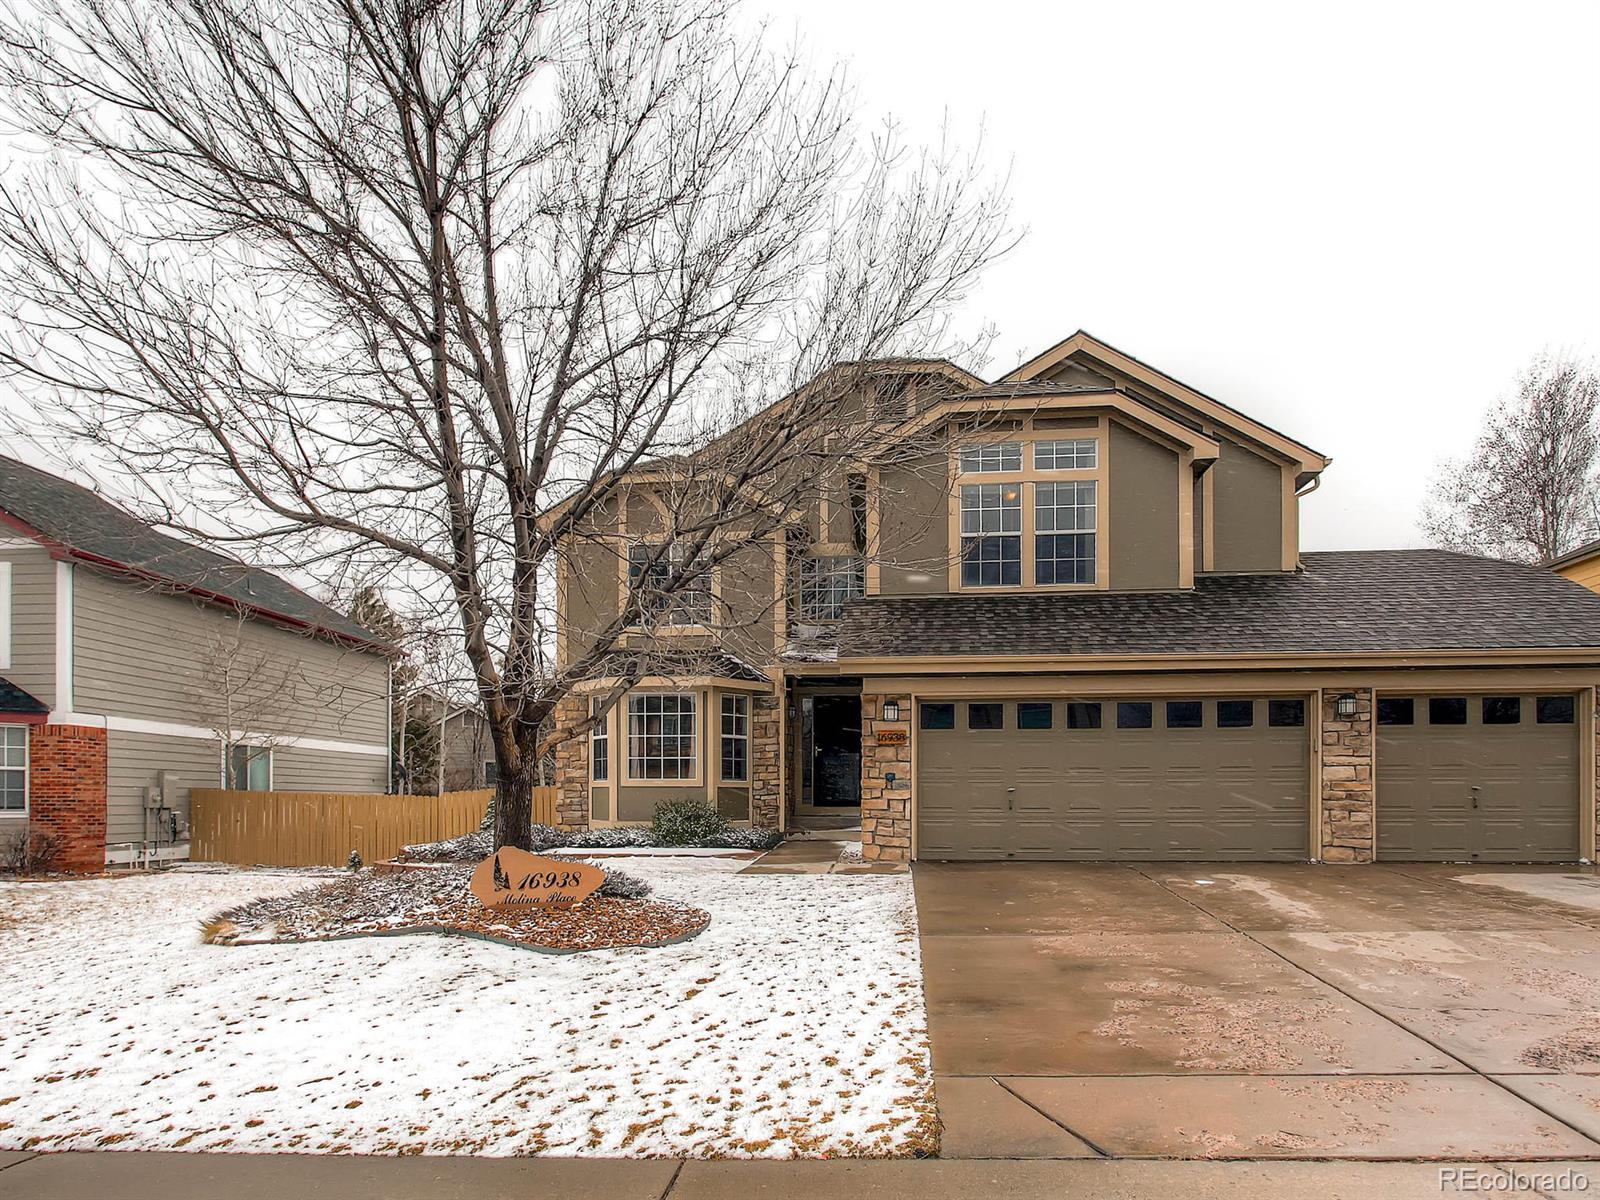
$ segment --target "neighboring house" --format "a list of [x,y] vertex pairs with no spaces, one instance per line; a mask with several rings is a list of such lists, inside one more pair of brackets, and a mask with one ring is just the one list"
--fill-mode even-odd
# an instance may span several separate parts
[[0,457],[0,832],[30,827],[62,838],[66,868],[89,871],[113,863],[187,857],[190,787],[376,792],[386,790],[389,758],[389,648],[366,630],[274,575],[162,534],[87,490],[17,460]]
[[426,753],[426,763],[413,778],[396,780],[396,790],[416,795],[491,787],[497,780],[495,759],[487,720],[478,708],[448,700],[431,691],[414,693],[403,705],[408,722],[427,729],[443,748],[442,757]]
[[[666,629],[649,634],[650,674],[617,703],[594,732],[557,750],[561,821],[574,826],[645,820],[659,798],[700,795],[732,818],[792,826],[860,818],[865,855],[879,859],[1390,860],[1570,861],[1595,855],[1595,684],[1600,681],[1600,598],[1537,568],[1432,550],[1299,552],[1299,508],[1331,461],[1316,450],[1080,331],[990,385],[945,362],[896,360],[875,366],[856,403],[844,481],[787,535],[751,545],[674,603]],[[668,508],[655,492],[671,463],[629,480],[573,542],[559,584],[563,662],[616,615],[628,582],[628,555],[660,539]],[[557,720],[573,725],[594,700],[580,693],[564,701]],[[619,672],[603,666],[586,689],[593,695]]]
[[1589,542],[1546,562],[1544,566],[1560,575],[1596,592],[1600,592],[1600,540]]

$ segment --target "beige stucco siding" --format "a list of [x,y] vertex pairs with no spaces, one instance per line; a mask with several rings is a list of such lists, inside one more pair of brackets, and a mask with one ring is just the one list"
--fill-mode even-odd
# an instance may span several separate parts
[[[246,718],[231,726],[248,734],[299,735],[382,746],[387,740],[387,662],[382,656],[341,646],[258,620],[244,621],[224,610],[79,566],[74,571],[74,707],[81,712],[210,728],[220,726],[231,701]],[[254,675],[271,686],[271,700],[249,697],[250,683],[227,683],[218,667],[234,646],[247,675],[252,663],[260,664]]]
[[1177,454],[1113,421],[1109,427],[1109,455],[1108,464],[1109,584],[1113,590],[1147,590],[1175,588],[1179,583],[1179,483]]
[[949,461],[946,451],[936,450],[880,469],[876,547],[871,547],[878,560],[879,594],[890,596],[949,591],[949,516],[950,494]]
[[1280,466],[1236,443],[1219,438],[1221,453],[1212,471],[1215,478],[1212,482],[1214,555],[1211,569],[1218,572],[1263,572],[1283,569],[1283,498],[1284,476]]
[[46,704],[54,707],[55,573],[56,564],[42,548],[0,551],[0,561],[10,564],[11,590],[10,665],[0,671],[5,677]]
[[772,545],[765,541],[739,549],[718,567],[717,587],[721,603],[718,618],[723,624],[723,644],[733,651],[757,663],[767,662],[773,652],[774,631],[776,627],[775,597],[776,569]]
[[128,842],[140,842],[156,833],[153,824],[148,835],[145,828],[144,789],[156,785],[159,771],[172,772],[176,780],[176,806],[182,827],[188,828],[190,820],[189,791],[193,787],[214,788],[221,784],[220,746],[216,741],[111,730],[107,733],[107,846]]

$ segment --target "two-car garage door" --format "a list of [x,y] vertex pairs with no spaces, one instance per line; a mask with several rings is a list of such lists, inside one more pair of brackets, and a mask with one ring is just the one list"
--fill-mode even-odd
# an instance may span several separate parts
[[926,859],[1163,860],[1303,860],[1309,856],[1309,742],[1303,698],[1174,697],[1153,699],[921,702],[918,714],[918,854]]

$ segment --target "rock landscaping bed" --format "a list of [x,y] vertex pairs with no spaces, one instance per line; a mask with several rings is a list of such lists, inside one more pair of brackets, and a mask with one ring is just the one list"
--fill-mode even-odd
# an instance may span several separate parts
[[540,906],[486,909],[467,891],[472,865],[450,863],[433,866],[379,865],[287,895],[257,899],[224,911],[202,923],[202,940],[215,946],[323,941],[354,937],[441,934],[475,937],[546,952],[563,953],[630,947],[659,947],[683,941],[702,933],[711,920],[705,910],[649,897],[652,889],[643,881],[619,871],[609,871],[600,892],[570,910]]

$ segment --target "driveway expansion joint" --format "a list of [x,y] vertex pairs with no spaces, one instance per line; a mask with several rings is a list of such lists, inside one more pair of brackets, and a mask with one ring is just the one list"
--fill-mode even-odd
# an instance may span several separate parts
[[1054,1115],[1046,1111],[1008,1086],[1003,1078],[990,1076],[996,1085],[1035,1112],[1087,1146],[1101,1158],[1109,1159],[1115,1157],[1104,1148]]

